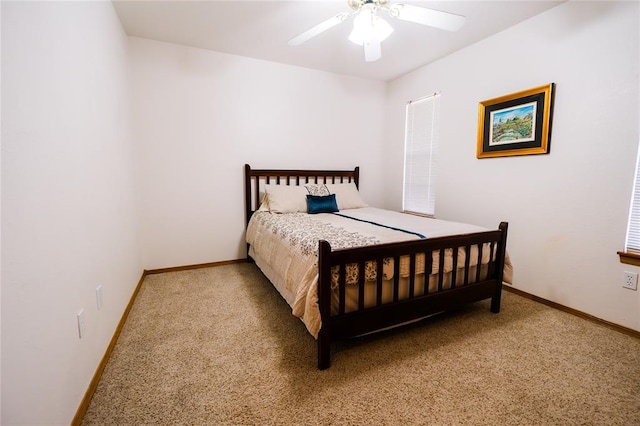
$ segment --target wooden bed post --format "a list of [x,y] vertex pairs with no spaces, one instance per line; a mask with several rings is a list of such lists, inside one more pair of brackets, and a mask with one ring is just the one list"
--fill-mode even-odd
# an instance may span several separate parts
[[491,300],[491,307],[490,309],[492,313],[499,313],[500,311],[502,286],[506,252],[506,244],[508,224],[507,222],[500,222],[499,229],[502,233],[501,240],[497,248],[497,258],[498,262],[496,264],[496,286],[494,294]]
[[249,164],[245,164],[244,170],[245,180],[245,228],[248,224],[252,213],[251,186],[251,168]]
[[317,341],[318,349],[318,369],[322,370],[329,368],[330,364],[331,326],[330,327],[331,305],[331,269],[329,260],[331,252],[330,244],[324,240],[319,240],[318,265],[318,270],[319,274],[318,281],[318,300],[321,319],[321,328],[319,332]]
[[[245,164],[244,168],[245,186],[245,230],[246,230],[250,219],[252,214],[251,188],[251,168],[249,164]],[[247,250],[247,262],[252,263],[253,261],[249,255],[249,245],[247,242],[246,246]]]

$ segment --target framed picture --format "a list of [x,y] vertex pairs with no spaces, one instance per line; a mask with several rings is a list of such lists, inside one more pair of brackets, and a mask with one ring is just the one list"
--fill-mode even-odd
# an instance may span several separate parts
[[477,158],[485,158],[549,153],[555,83],[546,85],[488,100],[479,102],[477,154]]

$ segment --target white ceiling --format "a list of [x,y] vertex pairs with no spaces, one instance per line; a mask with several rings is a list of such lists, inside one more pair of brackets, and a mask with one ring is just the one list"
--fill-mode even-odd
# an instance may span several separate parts
[[345,0],[311,1],[278,1],[270,0],[248,1],[204,1],[182,0],[169,1],[147,0],[138,1],[124,0],[112,0],[127,35],[173,43],[359,77],[388,81],[503,30],[564,2],[543,0],[527,1],[422,1],[406,0],[405,3],[454,13],[466,16],[465,25],[458,32],[449,32],[387,17],[384,11],[381,15],[394,27],[394,33],[382,43],[382,59],[367,64],[364,59],[363,48],[348,41],[348,36],[352,26],[353,18],[294,48],[287,44],[288,40],[317,24],[343,11],[350,11]]

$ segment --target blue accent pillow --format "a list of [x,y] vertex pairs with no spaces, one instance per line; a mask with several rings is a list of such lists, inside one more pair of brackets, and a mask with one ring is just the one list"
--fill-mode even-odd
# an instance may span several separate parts
[[338,212],[339,210],[337,206],[335,194],[331,194],[326,196],[322,196],[306,195],[307,201],[307,211],[309,214]]

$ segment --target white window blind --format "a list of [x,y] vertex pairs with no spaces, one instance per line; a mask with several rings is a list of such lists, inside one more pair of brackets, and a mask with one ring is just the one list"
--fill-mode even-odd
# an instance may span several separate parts
[[438,140],[438,106],[440,95],[436,93],[418,100],[409,102],[406,107],[404,179],[403,200],[403,211],[431,215],[435,215],[435,171]]
[[640,148],[636,162],[636,170],[630,209],[629,220],[627,228],[627,233],[625,245],[625,251],[640,254],[640,174],[639,170],[640,164]]

